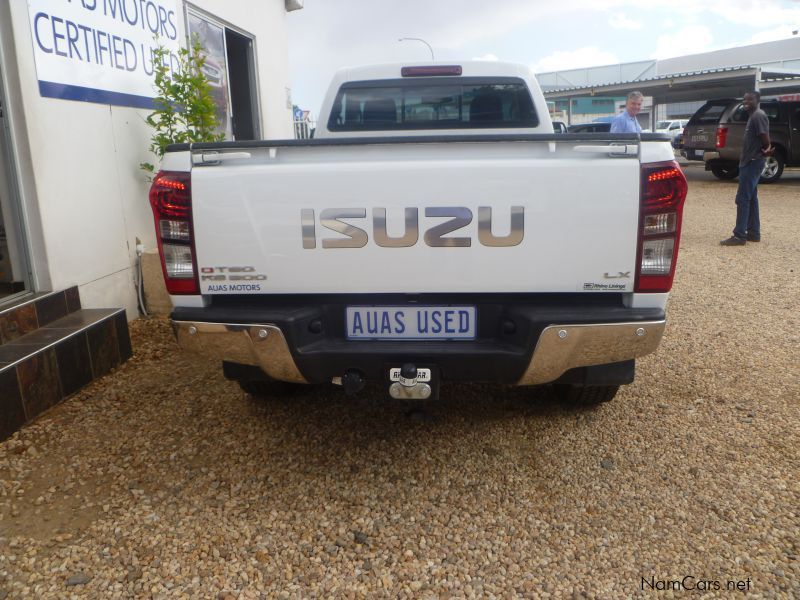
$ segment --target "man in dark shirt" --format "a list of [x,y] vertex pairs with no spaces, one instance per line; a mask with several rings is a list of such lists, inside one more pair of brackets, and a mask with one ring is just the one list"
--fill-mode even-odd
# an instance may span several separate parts
[[760,225],[757,189],[760,175],[764,167],[766,157],[772,153],[769,135],[769,122],[765,112],[758,108],[760,97],[759,92],[749,92],[744,95],[743,107],[750,115],[746,125],[739,165],[739,183],[736,197],[737,215],[733,236],[720,242],[723,246],[738,246],[745,245],[747,241],[760,242]]

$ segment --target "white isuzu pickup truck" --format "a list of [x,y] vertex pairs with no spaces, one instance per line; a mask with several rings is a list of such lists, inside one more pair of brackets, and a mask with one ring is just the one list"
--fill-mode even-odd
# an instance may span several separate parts
[[666,305],[675,270],[687,184],[665,134],[554,134],[545,100],[532,73],[526,67],[496,62],[465,62],[460,64],[386,65],[341,70],[335,76],[321,110],[315,139],[230,142],[170,146],[150,192],[165,279],[175,309],[171,316],[180,347],[220,358],[225,375],[253,394],[292,384],[337,383],[353,394],[368,381],[381,381],[393,398],[433,399],[444,381],[485,381],[516,385],[551,384],[562,399],[585,406],[610,400],[621,385],[633,382],[635,359],[656,350],[664,331]]

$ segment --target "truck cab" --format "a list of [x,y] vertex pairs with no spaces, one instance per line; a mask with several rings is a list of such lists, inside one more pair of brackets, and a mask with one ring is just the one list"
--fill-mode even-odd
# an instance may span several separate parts
[[527,68],[515,64],[484,61],[474,61],[455,64],[438,64],[406,65],[394,64],[342,69],[335,74],[323,102],[320,115],[325,115],[319,122],[315,135],[316,139],[332,139],[358,136],[364,138],[394,136],[491,134],[553,133],[549,112],[538,84]]

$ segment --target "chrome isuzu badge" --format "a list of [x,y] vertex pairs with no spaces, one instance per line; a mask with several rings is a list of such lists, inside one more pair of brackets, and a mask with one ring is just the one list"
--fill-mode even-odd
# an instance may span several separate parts
[[[321,211],[318,222],[321,227],[339,233],[344,237],[321,239],[322,248],[360,248],[367,245],[369,236],[366,230],[341,220],[367,219],[367,208],[329,208]],[[469,225],[473,219],[473,212],[467,207],[425,207],[425,217],[442,217],[450,219],[425,230],[423,237],[425,244],[431,247],[469,247],[473,244],[470,236],[444,237]],[[394,248],[415,246],[419,239],[419,208],[404,208],[404,234],[396,237],[389,236],[386,225],[386,208],[372,208],[373,240],[377,246]],[[495,236],[492,232],[492,207],[478,207],[478,242],[485,247],[507,247],[519,245],[524,239],[524,206],[512,206],[510,210],[510,230],[507,236]],[[302,242],[304,250],[317,248],[316,228],[317,222],[314,209],[301,209]]]

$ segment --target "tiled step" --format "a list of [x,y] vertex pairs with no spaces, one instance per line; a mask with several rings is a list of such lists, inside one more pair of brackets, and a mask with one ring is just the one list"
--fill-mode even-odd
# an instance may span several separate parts
[[76,287],[62,292],[44,295],[0,312],[0,433],[0,440],[5,439],[22,426],[46,410],[127,360],[132,354],[125,309],[81,309]]
[[80,309],[81,305],[77,286],[62,291],[41,293],[30,296],[8,306],[0,306],[0,345],[8,343],[56,320]]

